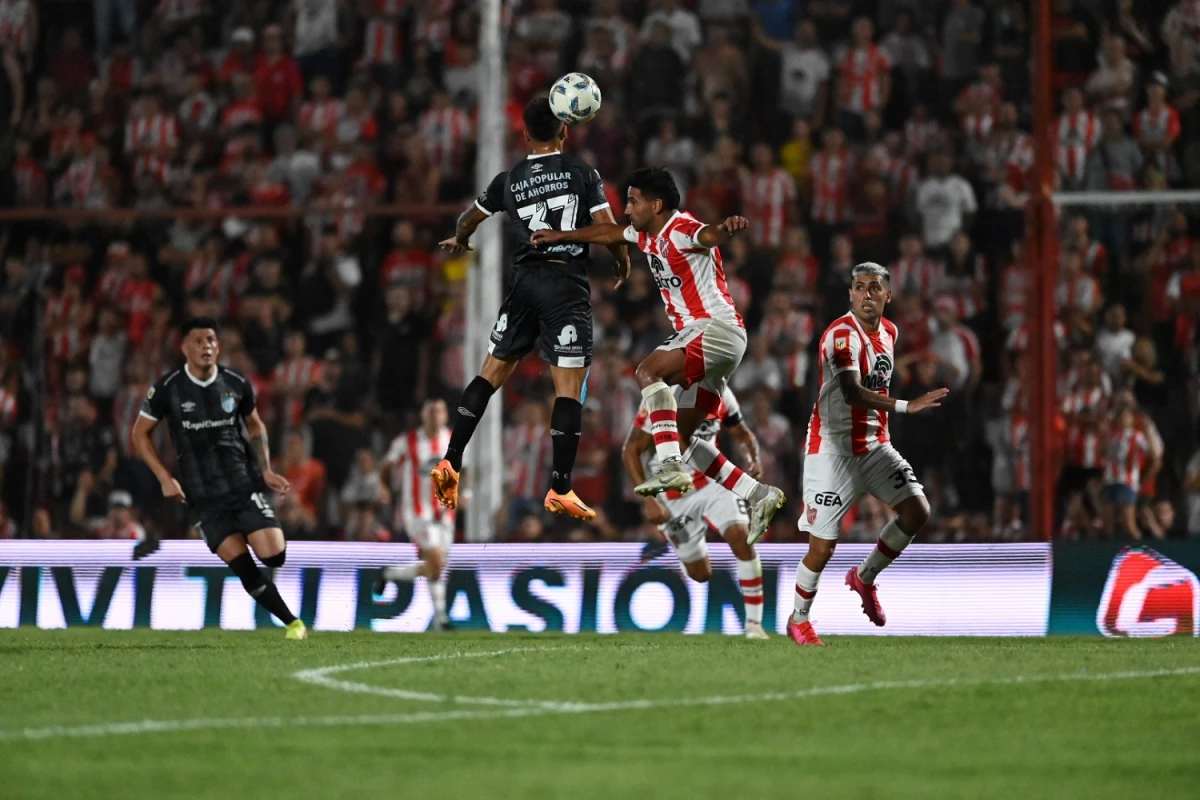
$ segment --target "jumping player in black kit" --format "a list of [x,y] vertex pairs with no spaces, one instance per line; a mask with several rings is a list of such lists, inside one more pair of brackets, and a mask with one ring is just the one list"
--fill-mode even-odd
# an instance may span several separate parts
[[[164,376],[149,389],[131,436],[136,452],[155,473],[165,498],[185,503],[191,523],[213,553],[221,558],[241,581],[248,594],[286,625],[286,639],[306,639],[306,625],[292,614],[269,578],[256,566],[247,546],[254,551],[264,565],[275,569],[285,563],[286,542],[267,495],[268,490],[284,495],[291,488],[285,478],[272,472],[265,426],[257,413],[254,389],[245,377],[217,364],[219,347],[217,323],[209,317],[189,320],[182,327],[185,366]],[[178,481],[163,463],[150,436],[155,427],[164,419],[178,457]],[[241,433],[243,420],[249,441]]]
[[[582,425],[582,395],[592,355],[592,323],[587,246],[569,243],[538,249],[530,243],[531,232],[546,229],[567,231],[614,220],[599,173],[579,159],[562,153],[568,130],[543,97],[532,99],[524,111],[525,136],[531,150],[528,158],[495,177],[482,195],[458,218],[456,234],[440,244],[451,251],[471,250],[470,237],[483,220],[503,210],[516,239],[513,281],[490,337],[489,353],[478,376],[464,390],[445,457],[430,474],[439,500],[449,508],[456,508],[463,453],[493,393],[504,383],[520,360],[536,346],[550,368],[557,395],[550,423],[553,449],[552,482],[544,503],[546,510],[584,520],[594,519],[596,513],[573,493],[570,480]],[[625,244],[609,246],[616,261],[617,286],[629,275],[630,264]]]

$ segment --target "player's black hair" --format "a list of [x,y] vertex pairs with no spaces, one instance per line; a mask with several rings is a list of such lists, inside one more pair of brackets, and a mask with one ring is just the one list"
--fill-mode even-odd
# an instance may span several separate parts
[[212,329],[215,333],[219,335],[219,326],[217,320],[211,317],[193,317],[184,321],[181,327],[181,335],[186,338],[192,331],[199,329]]
[[565,124],[554,113],[550,106],[548,99],[544,96],[536,96],[528,102],[523,114],[524,125],[530,139],[536,142],[549,143],[557,141]]
[[637,170],[632,174],[629,184],[630,188],[637,188],[642,195],[651,200],[662,200],[665,210],[672,211],[678,209],[680,204],[680,192],[672,175],[667,169],[659,167],[645,167]]

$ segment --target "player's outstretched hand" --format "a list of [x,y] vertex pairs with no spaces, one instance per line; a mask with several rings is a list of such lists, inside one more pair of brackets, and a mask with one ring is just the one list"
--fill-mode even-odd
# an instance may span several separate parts
[[723,221],[719,226],[725,230],[730,234],[735,234],[748,228],[750,222],[747,218],[739,216],[730,216]]
[[664,524],[669,521],[670,517],[669,513],[665,506],[655,497],[646,497],[643,501],[643,515],[645,520],[652,524],[659,525]]
[[940,407],[942,401],[949,393],[948,389],[942,388],[927,393],[908,403],[907,414],[914,414],[928,409]]
[[545,229],[533,231],[530,236],[532,244],[537,247],[541,247],[547,245],[556,243],[562,240],[562,236],[561,232]]
[[631,272],[631,264],[630,259],[626,258],[618,260],[615,266],[615,274],[616,278],[614,286],[614,289],[619,288],[628,278]]
[[271,490],[277,494],[284,495],[290,491],[290,484],[288,480],[282,476],[272,471],[264,475],[264,481]]
[[439,246],[453,253],[460,253],[466,251],[473,251],[474,247],[468,242],[461,242],[455,237],[451,237],[439,242]]
[[180,485],[176,479],[169,478],[160,482],[161,488],[164,498],[182,503],[186,503],[186,497]]

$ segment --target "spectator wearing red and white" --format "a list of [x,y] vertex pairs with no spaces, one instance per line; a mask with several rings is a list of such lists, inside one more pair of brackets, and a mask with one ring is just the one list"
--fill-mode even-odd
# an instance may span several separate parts
[[1098,105],[1105,110],[1115,110],[1122,114],[1123,120],[1128,118],[1137,89],[1137,67],[1127,55],[1125,38],[1120,34],[1110,33],[1102,41],[1096,70],[1089,77],[1084,87],[1086,93],[1094,105]]
[[263,56],[254,52],[255,35],[252,29],[248,27],[239,27],[232,32],[230,39],[230,47],[218,70],[217,77],[220,84],[226,86],[232,84],[235,76],[241,74],[252,76],[256,71]]
[[[453,0],[433,0],[433,2],[422,3],[418,7],[410,36],[412,41],[418,43],[418,49],[422,43],[433,53],[442,54],[451,38],[452,26],[450,16],[454,5]],[[418,55],[414,51],[414,58]]]
[[1105,486],[1105,497],[1109,505],[1105,513],[1107,533],[1114,534],[1118,523],[1124,526],[1127,533],[1135,539],[1141,538],[1136,519],[1136,505],[1139,492],[1144,477],[1157,471],[1157,465],[1150,440],[1137,426],[1134,408],[1123,402],[1117,407],[1113,428],[1109,433],[1107,450],[1104,461],[1103,479]]
[[94,298],[97,305],[117,305],[124,285],[129,281],[129,264],[130,250],[128,242],[119,240],[109,243],[107,250],[106,265],[97,282],[94,293]]
[[929,347],[932,340],[931,328],[932,320],[926,309],[926,305],[921,295],[915,294],[900,296],[896,299],[897,315],[894,321],[898,331],[896,356],[902,356],[923,351]]
[[915,294],[928,302],[941,289],[945,275],[944,265],[925,254],[923,241],[919,235],[909,232],[902,236],[900,242],[900,257],[890,265],[890,289],[897,298]]
[[178,123],[174,116],[162,111],[158,96],[153,93],[148,93],[134,103],[130,120],[126,123],[124,148],[127,155],[148,156],[156,156],[162,159],[170,159],[179,143]]
[[1108,272],[1108,251],[1104,244],[1091,238],[1088,219],[1084,216],[1080,215],[1072,217],[1067,220],[1062,242],[1063,246],[1080,254],[1083,260],[1083,267],[1085,272],[1100,280],[1104,279]]
[[401,221],[395,224],[392,231],[392,247],[380,270],[380,288],[385,291],[388,287],[397,285],[407,287],[419,304],[429,299],[437,265],[432,253],[416,244],[415,230],[411,222]]
[[29,208],[45,207],[47,199],[47,180],[45,171],[39,162],[32,154],[32,145],[28,139],[18,138],[15,143],[13,167],[12,165],[14,185],[18,207]]
[[48,332],[53,332],[68,324],[73,310],[88,303],[83,293],[86,276],[85,268],[79,263],[67,268],[64,274],[62,289],[51,293],[46,302],[43,320],[43,329]]
[[187,92],[177,109],[177,116],[186,130],[193,135],[209,132],[215,127],[219,108],[217,102],[207,90],[201,76],[192,73],[187,80]]
[[864,132],[862,116],[867,111],[881,111],[887,103],[891,90],[891,62],[884,50],[874,43],[874,27],[870,18],[861,15],[855,19],[852,25],[852,43],[836,60],[837,88],[836,93],[837,105],[841,115],[841,125],[851,127],[851,135]]
[[969,235],[960,231],[951,239],[941,284],[941,291],[955,303],[957,317],[962,320],[969,320],[988,308],[989,271],[985,257],[976,250]]
[[147,257],[140,253],[134,253],[129,260],[129,279],[122,283],[117,295],[117,306],[124,314],[127,320],[129,340],[135,345],[139,344],[149,327],[151,307],[163,294],[162,287],[150,277]]
[[441,170],[452,171],[458,157],[471,133],[471,122],[466,112],[452,104],[450,96],[444,92],[439,92],[434,95],[430,108],[421,115],[418,125],[418,132],[429,143],[429,157]]
[[995,127],[997,106],[992,103],[987,96],[981,93],[975,93],[964,96],[960,121],[965,149],[972,160],[982,161],[981,154]]
[[527,400],[515,409],[513,424],[506,426],[504,433],[504,449],[506,460],[506,491],[512,497],[529,503],[537,501],[545,491],[549,475],[551,443],[543,406],[535,401]]
[[972,390],[977,385],[982,373],[981,349],[978,339],[972,330],[959,322],[957,304],[951,296],[941,296],[934,303],[934,315],[931,321],[931,336],[930,349],[950,372],[950,388],[955,391]]
[[353,161],[344,169],[344,188],[347,195],[360,205],[373,205],[382,198],[387,188],[386,178],[376,162],[375,150],[369,143],[361,142],[353,147]]
[[1105,455],[1103,428],[1111,399],[1111,383],[1106,383],[1103,369],[1098,361],[1090,360],[1081,368],[1079,381],[1063,397],[1061,409],[1068,426],[1067,443],[1067,464],[1073,467],[1090,470],[1102,469]]
[[760,325],[760,335],[768,341],[771,351],[777,354],[780,365],[785,373],[786,385],[800,388],[806,384],[809,364],[808,351],[813,337],[815,324],[812,313],[807,309],[796,308],[791,297],[782,292],[774,292],[767,298],[766,311]]
[[814,223],[829,226],[841,225],[848,220],[849,210],[850,183],[854,168],[854,155],[845,145],[845,136],[839,128],[827,128],[822,137],[822,148],[809,160],[808,185],[810,216]]
[[1055,122],[1055,161],[1065,189],[1081,189],[1086,176],[1087,157],[1099,139],[1101,131],[1100,120],[1086,107],[1083,91],[1077,87],[1068,87],[1062,95],[1063,110]]
[[1142,149],[1147,161],[1155,165],[1169,181],[1177,180],[1182,175],[1172,151],[1182,131],[1179,114],[1167,101],[1168,79],[1162,72],[1155,72],[1146,88],[1147,105],[1133,117],[1134,138]]
[[264,118],[263,112],[255,92],[255,82],[252,76],[237,72],[233,79],[233,101],[224,108],[221,118],[221,132],[227,135],[232,134],[247,128],[256,128],[262,125]]
[[955,99],[955,111],[961,117],[969,113],[974,109],[988,109],[994,114],[1005,99],[1005,91],[1000,66],[995,63],[987,63],[979,66],[978,79],[964,88]]
[[295,59],[284,50],[282,30],[278,25],[270,25],[265,29],[263,37],[263,57],[254,73],[257,96],[266,122],[271,125],[293,118],[303,96],[304,84],[300,69]]
[[393,65],[403,62],[405,50],[402,27],[403,19],[409,5],[408,0],[371,0],[368,6],[370,10],[365,29],[360,63],[368,65]]
[[955,233],[972,227],[978,206],[973,188],[962,176],[951,172],[952,160],[948,152],[940,152],[929,155],[929,174],[917,187],[915,198],[916,213],[922,221],[924,245],[932,251],[946,246]]
[[906,155],[904,135],[899,131],[888,131],[884,135],[883,142],[873,147],[868,157],[868,163],[874,172],[884,178],[887,184],[889,204],[894,209],[898,210],[906,207],[919,180],[918,170]]
[[272,371],[271,392],[279,401],[281,412],[281,420],[287,430],[297,429],[303,422],[303,400],[305,393],[314,386],[321,371],[321,363],[305,353],[306,343],[305,334],[299,330],[292,330],[284,340],[284,360]]
[[1173,214],[1169,226],[1160,232],[1146,252],[1142,254],[1139,267],[1150,275],[1147,289],[1151,316],[1156,323],[1163,323],[1169,321],[1173,312],[1173,303],[1166,290],[1177,272],[1190,269],[1195,241],[1189,232],[1189,219],[1183,212],[1176,210]]
[[368,101],[368,96],[363,87],[356,85],[350,87],[346,94],[344,113],[337,125],[336,132],[337,141],[343,144],[364,141],[375,141],[379,134],[378,125]]
[[310,99],[301,106],[298,117],[299,128],[303,134],[314,133],[323,138],[335,134],[339,124],[345,115],[345,103],[332,95],[332,84],[326,76],[317,76],[310,83]]
[[1099,284],[1094,278],[1083,271],[1082,255],[1074,251],[1063,249],[1059,257],[1059,280],[1055,292],[1056,308],[1073,333],[1078,332],[1089,335],[1094,332],[1093,316],[1099,309],[1103,301],[1103,296]]
[[91,313],[88,307],[81,305],[72,309],[67,324],[55,331],[48,333],[48,347],[49,357],[53,360],[68,364],[77,363],[87,354],[90,342],[86,327],[91,323]]
[[107,515],[103,521],[95,530],[95,535],[101,539],[117,539],[141,541],[146,538],[146,533],[142,525],[135,519],[133,509],[133,499],[129,492],[122,490],[117,490],[110,493],[108,500],[108,508]]
[[784,233],[793,216],[796,199],[796,188],[792,176],[776,164],[774,152],[769,144],[759,143],[752,150],[753,171],[744,170],[741,177],[743,204],[746,216],[750,219],[749,237],[752,244],[759,247],[778,247],[783,244]]
[[1014,202],[1009,195],[1026,192],[1026,175],[1033,162],[1035,152],[1032,138],[1018,128],[1018,112],[1014,103],[1006,102],[1001,104],[997,113],[996,124],[986,142],[974,153],[974,157],[981,170],[983,179],[987,185],[986,203],[990,207],[1002,209],[1021,205],[1024,201]]

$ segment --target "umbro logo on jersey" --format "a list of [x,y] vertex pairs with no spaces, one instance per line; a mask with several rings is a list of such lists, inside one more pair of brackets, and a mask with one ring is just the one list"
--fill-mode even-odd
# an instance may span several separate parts
[[476,418],[475,414],[465,407],[460,406],[458,409],[458,413],[463,416],[471,418]]
[[563,432],[552,428],[549,433],[553,436],[558,436],[563,435]]
[[180,405],[181,410],[185,413],[189,413],[195,410],[196,407],[196,403],[189,401],[185,401]]
[[536,163],[532,165],[531,171],[535,173],[542,171],[543,167],[542,163]]

